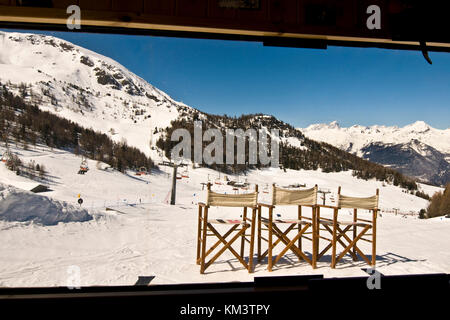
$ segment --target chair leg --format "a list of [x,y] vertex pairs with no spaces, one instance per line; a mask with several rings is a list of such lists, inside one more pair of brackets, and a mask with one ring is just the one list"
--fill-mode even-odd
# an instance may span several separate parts
[[200,273],[203,274],[205,270],[206,249],[207,227],[208,211],[208,207],[205,207],[204,210],[203,220],[202,235],[201,255],[201,260]]
[[198,224],[197,243],[197,254],[196,263],[199,264],[200,264],[201,245],[201,240],[202,230],[201,226],[202,220],[201,221],[202,213],[202,208],[203,207],[199,206],[198,215]]
[[252,213],[251,229],[250,242],[250,251],[249,255],[248,272],[251,273],[253,272],[253,265],[254,245],[255,226],[256,212],[257,208],[253,208]]
[[336,265],[336,255],[337,237],[337,211],[335,208],[334,212],[333,225],[333,229],[332,248],[332,257],[331,268],[333,268],[334,269]]
[[314,207],[312,207],[312,257],[312,268],[315,269],[317,268],[317,264],[318,246],[317,221],[317,212],[318,208]]
[[377,214],[377,210],[374,210],[373,213],[372,233],[372,267],[375,267],[376,263],[376,226]]
[[262,207],[260,206],[258,206],[258,227],[257,244],[257,261],[260,262],[261,260],[261,226],[262,228],[261,221],[261,213]]
[[272,207],[270,208],[269,209],[269,218],[268,245],[268,271],[271,272],[272,270],[272,253],[273,255],[272,248],[272,240],[273,233],[272,229],[273,225],[273,218],[272,220],[273,211]]
[[[298,220],[301,220],[302,216],[302,208],[299,204],[298,209]],[[301,236],[298,240],[298,247],[301,252],[302,250],[302,238]],[[297,226],[298,230],[298,232],[300,232],[302,225],[300,222]]]
[[[244,258],[245,242],[245,232],[244,232],[241,237],[241,243],[240,254],[241,258]],[[247,207],[244,207],[243,212],[243,222],[246,223],[247,219]],[[243,227],[244,229],[244,226]]]
[[[357,224],[353,225],[353,241],[357,236]],[[353,254],[352,253],[353,259],[353,261],[357,261],[357,254],[355,246],[352,250]],[[357,210],[355,207],[353,215],[353,222],[356,223],[357,221]]]

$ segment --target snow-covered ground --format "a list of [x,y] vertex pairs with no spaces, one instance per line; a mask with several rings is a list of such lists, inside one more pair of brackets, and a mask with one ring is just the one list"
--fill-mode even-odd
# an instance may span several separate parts
[[0,220],[9,221],[32,222],[44,225],[54,225],[61,222],[86,221],[93,219],[85,209],[77,208],[65,202],[56,200],[43,196],[37,195],[31,192],[18,189],[11,186],[5,186],[0,183]]
[[[89,161],[90,170],[84,175],[77,174],[81,158],[67,151],[38,146],[26,151],[12,147],[12,151],[18,153],[25,164],[31,160],[44,165],[49,174],[45,183],[52,191],[39,194],[77,209],[78,193],[84,201],[81,208],[87,210],[94,219],[84,222],[71,222],[54,225],[5,221],[0,221],[0,286],[66,286],[71,276],[71,266],[80,267],[82,286],[103,285],[133,285],[139,276],[156,276],[151,284],[172,283],[249,281],[255,276],[301,274],[323,274],[327,277],[363,276],[365,264],[347,259],[334,270],[329,267],[329,256],[325,256],[315,271],[304,262],[297,262],[290,253],[272,273],[266,271],[267,263],[257,264],[254,274],[248,274],[231,254],[224,254],[201,276],[196,262],[197,203],[204,200],[205,192],[200,184],[209,180],[214,183],[213,189],[220,192],[235,192],[223,181],[226,176],[210,169],[188,169],[188,177],[177,181],[177,203],[173,206],[167,204],[171,181],[168,168],[146,176],[137,176],[131,172],[126,174],[104,169],[106,165],[97,165],[95,161]],[[384,210],[378,220],[377,269],[384,274],[450,272],[450,251],[448,245],[450,238],[450,218],[421,220],[415,215],[396,215],[388,211],[397,207],[401,213],[416,212],[427,206],[427,201],[404,192],[399,188],[379,182],[356,179],[350,172],[332,173],[271,169],[251,171],[247,176],[227,178],[259,185],[261,202],[270,199],[270,184],[275,183],[281,186],[300,183],[312,186],[317,183],[320,189],[332,191],[327,195],[326,203],[331,204],[338,186],[342,187],[342,194],[359,196],[372,195],[376,188],[380,188],[380,207]],[[4,163],[0,163],[0,183],[20,188],[29,185],[32,181],[7,170]],[[239,210],[231,208],[225,209],[211,208],[210,215],[217,217],[239,217]],[[287,218],[296,212],[295,208],[284,208],[275,213]],[[423,185],[421,189],[430,194],[441,189]],[[341,219],[351,218],[349,211],[341,210]],[[311,253],[310,245],[305,241],[305,251]],[[362,243],[361,249],[371,250]],[[323,210],[325,216],[331,213]],[[305,209],[305,215],[311,214]]]

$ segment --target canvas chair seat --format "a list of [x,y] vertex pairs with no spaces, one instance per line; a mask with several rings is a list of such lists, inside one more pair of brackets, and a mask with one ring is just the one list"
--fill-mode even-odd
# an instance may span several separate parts
[[[272,199],[271,204],[259,204],[258,209],[258,261],[260,261],[266,256],[268,256],[268,270],[272,272],[272,268],[290,249],[300,260],[304,260],[315,267],[315,260],[308,257],[302,250],[302,238],[306,238],[307,230],[313,228],[314,218],[306,218],[301,214],[302,206],[310,206],[314,212],[317,201],[317,186],[309,189],[295,190],[280,188],[272,185]],[[284,218],[275,219],[272,212],[281,206],[298,206],[298,218]],[[275,257],[273,257],[274,248],[278,245],[282,246],[281,252]],[[263,223],[269,233],[266,240],[261,233]],[[267,241],[267,250],[262,254],[262,240]],[[268,208],[268,217],[262,217],[262,207]],[[278,224],[287,225],[283,230],[279,228]]]
[[[200,273],[204,273],[206,269],[226,251],[230,251],[249,272],[253,272],[253,248],[255,227],[253,222],[256,220],[257,200],[257,187],[256,185],[255,192],[237,195],[233,194],[222,194],[211,191],[211,183],[207,184],[207,196],[206,203],[199,203],[198,212],[197,254],[197,262],[200,266]],[[208,216],[210,207],[230,207],[243,208],[242,219],[209,218]],[[250,242],[250,249],[248,262],[244,260],[245,242]],[[221,235],[214,225],[229,225],[228,230]],[[217,238],[216,242],[207,249],[207,237],[213,237]],[[231,246],[239,239],[241,240],[240,247],[240,254]],[[247,211],[248,207],[252,210],[252,214],[251,218],[247,218]],[[207,262],[206,258],[215,251],[217,252]],[[250,235],[245,233],[250,229]]]
[[[340,225],[344,225],[349,226],[347,225],[356,226],[362,227],[369,226],[372,224],[359,222],[343,221],[337,221],[337,224]],[[320,219],[319,218],[319,223],[329,225],[333,225],[333,221],[326,220]]]
[[[295,219],[275,219],[274,218],[273,223],[290,224],[307,224],[308,222],[303,220]],[[264,217],[261,217],[261,221],[264,223],[268,223],[269,221],[270,220]]]
[[242,220],[224,219],[209,219],[208,221],[209,223],[218,224],[248,224]]

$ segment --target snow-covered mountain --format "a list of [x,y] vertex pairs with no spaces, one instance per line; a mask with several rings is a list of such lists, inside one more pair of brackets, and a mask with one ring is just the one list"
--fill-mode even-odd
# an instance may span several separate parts
[[[126,139],[128,144],[138,148],[154,160],[164,156],[156,146],[157,141],[173,120],[183,118],[192,120],[194,112],[199,120],[207,120],[207,114],[174,100],[168,95],[150,84],[114,60],[56,37],[32,34],[0,32],[0,83],[6,86],[8,90],[21,95],[27,101],[35,103],[41,110],[48,111],[75,122],[87,128],[91,128],[106,134],[116,141]],[[296,147],[301,147],[301,138],[286,137],[281,139]],[[273,117],[258,115],[254,121],[271,121]],[[284,128],[285,125],[278,121]]]
[[329,143],[339,148],[367,159],[393,168],[407,174],[435,184],[444,184],[450,181],[450,128],[445,130],[436,129],[421,121],[402,127],[376,125],[368,127],[357,125],[349,127],[342,127],[335,121],[328,124],[315,124],[300,129],[308,138]]
[[336,172],[354,170],[356,176],[366,179],[375,178],[392,182],[395,175],[402,187],[415,189],[414,183],[407,178],[400,178],[396,172],[381,169],[375,165],[363,161],[359,158],[332,147],[306,138],[300,131],[270,115],[244,115],[237,119],[208,114],[176,101],[141,78],[131,72],[114,60],[68,42],[51,36],[19,33],[0,32],[0,85],[8,91],[20,96],[27,102],[34,104],[40,109],[70,120],[86,128],[91,128],[107,135],[116,142],[124,140],[132,147],[136,147],[157,162],[168,157],[167,150],[171,150],[169,130],[175,128],[174,123],[183,128],[192,126],[194,119],[203,120],[206,127],[222,128],[256,128],[279,129],[282,144],[280,162],[285,168],[313,170],[321,169],[326,172]]
[[87,127],[106,133],[116,141],[126,139],[128,144],[138,148],[149,156],[156,157],[156,150],[151,148],[158,138],[158,128],[164,128],[184,112],[192,112],[194,109],[174,100],[112,59],[60,39],[51,36],[31,34],[0,32],[0,82],[11,91],[18,93],[28,101],[35,103],[40,109],[49,111]]

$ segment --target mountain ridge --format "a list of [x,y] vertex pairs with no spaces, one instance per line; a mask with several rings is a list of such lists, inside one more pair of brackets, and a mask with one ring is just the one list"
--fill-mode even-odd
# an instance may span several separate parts
[[2,50],[0,57],[0,81],[11,93],[19,95],[27,102],[38,106],[43,111],[47,111],[79,124],[86,128],[94,128],[117,142],[124,140],[131,146],[137,148],[156,161],[167,159],[167,143],[163,143],[163,149],[156,142],[169,138],[170,128],[185,121],[184,128],[195,120],[203,120],[206,126],[222,128],[246,128],[250,125],[255,127],[280,128],[280,142],[284,151],[281,158],[282,165],[298,169],[321,169],[330,172],[354,169],[357,176],[366,179],[375,178],[389,180],[410,189],[418,188],[414,182],[393,172],[364,161],[357,157],[343,153],[334,147],[306,139],[304,135],[293,127],[270,115],[244,115],[236,119],[206,113],[174,100],[168,95],[136,75],[114,60],[60,39],[51,36],[1,32],[0,39]]
[[[380,125],[364,126],[355,124],[349,127],[341,127],[337,121],[333,121],[328,124],[324,123],[316,124],[312,124],[305,128],[296,128],[309,137],[320,141],[329,142],[342,148],[346,148],[351,141],[354,148],[358,148],[358,144],[372,142],[392,143],[399,142],[405,143],[415,139],[429,145],[439,151],[445,153],[450,153],[450,128],[446,129],[437,129],[432,127],[423,121],[419,120],[415,122],[401,127]],[[442,141],[437,141],[441,138],[448,138],[448,140]],[[350,150],[355,152],[355,149]]]
[[403,173],[413,176],[423,181],[439,185],[444,185],[450,181],[450,129],[437,129],[420,120],[402,127],[377,125],[369,126],[354,125],[350,127],[340,127],[336,120],[328,124],[314,124],[302,129],[298,128],[306,136],[312,139],[329,143],[341,149],[367,159],[399,170]]

